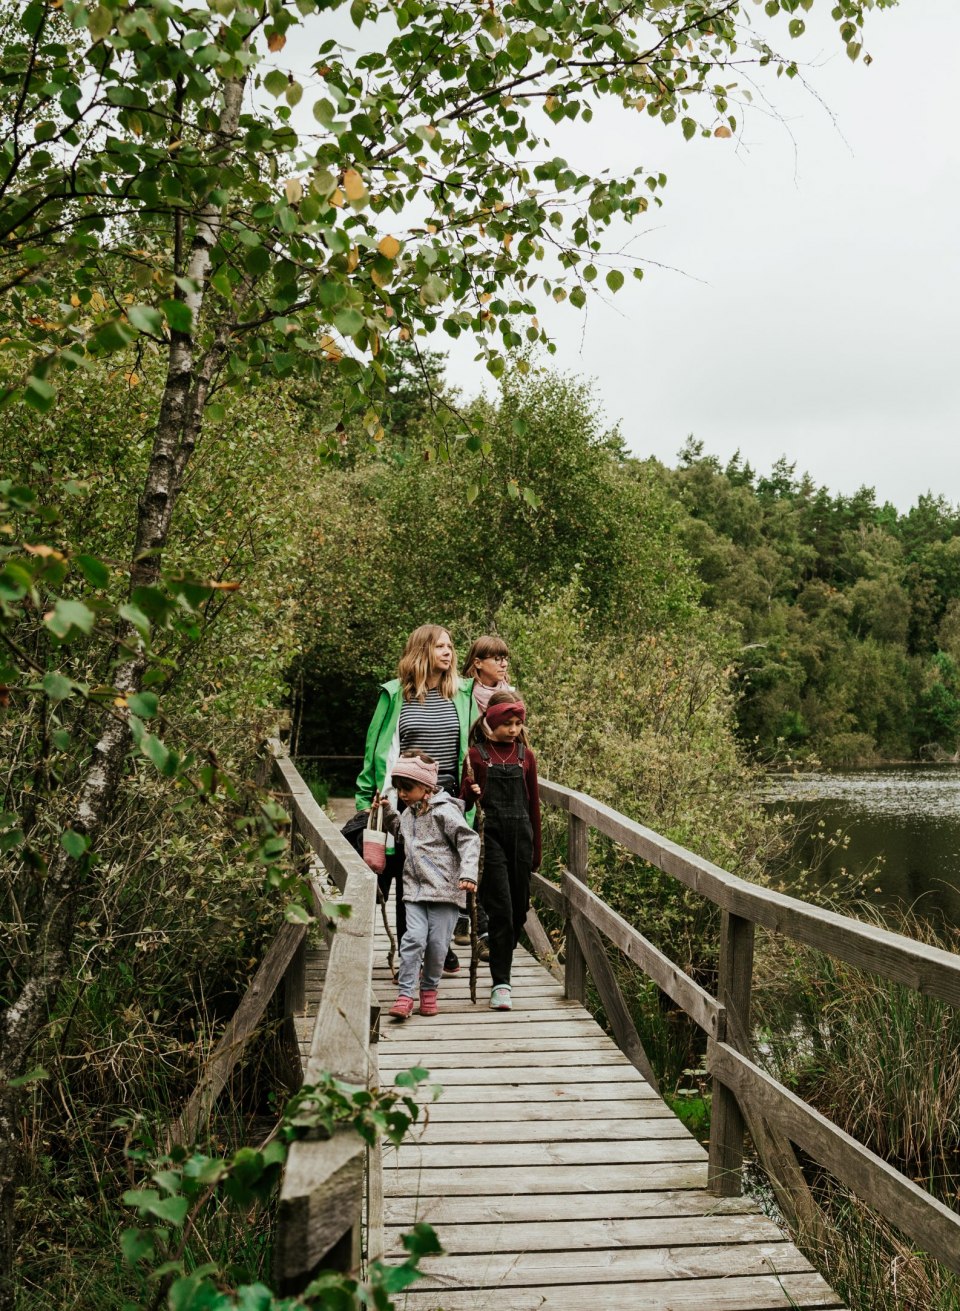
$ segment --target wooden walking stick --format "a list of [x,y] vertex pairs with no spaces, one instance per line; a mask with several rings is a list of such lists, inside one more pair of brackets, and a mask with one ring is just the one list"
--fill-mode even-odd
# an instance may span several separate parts
[[[480,839],[480,849],[478,863],[477,885],[475,890],[467,894],[468,910],[470,925],[470,940],[471,956],[469,976],[471,1001],[475,1006],[477,1002],[477,985],[479,962],[478,907],[479,893],[483,875],[484,855],[484,816],[477,797],[476,806],[476,830]],[[468,752],[464,762],[467,777],[472,784],[475,780]]]

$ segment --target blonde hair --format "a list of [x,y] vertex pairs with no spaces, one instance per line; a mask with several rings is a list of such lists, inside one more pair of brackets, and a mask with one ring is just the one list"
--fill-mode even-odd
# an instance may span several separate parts
[[[425,701],[432,669],[431,653],[442,636],[450,639],[449,631],[439,625],[426,624],[417,628],[409,635],[398,665],[398,675],[404,700]],[[459,681],[457,671],[456,653],[454,648],[450,668],[442,672],[437,690],[441,697],[452,700],[457,690]]]
[[496,656],[509,656],[509,650],[505,641],[497,635],[487,635],[479,636],[472,644],[468,652],[464,667],[464,676],[469,677],[473,674],[477,662],[481,660]]

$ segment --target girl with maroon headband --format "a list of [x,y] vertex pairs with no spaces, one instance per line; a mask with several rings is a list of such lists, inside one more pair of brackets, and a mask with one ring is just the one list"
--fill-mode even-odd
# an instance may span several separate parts
[[511,979],[512,958],[528,912],[531,872],[539,868],[541,857],[541,824],[536,762],[525,732],[526,709],[514,691],[502,691],[492,694],[485,714],[472,729],[469,757],[473,778],[465,769],[461,795],[468,803],[476,799],[484,814],[484,861],[479,897],[489,920],[489,962],[492,984],[490,1009],[510,1010],[512,1006]]

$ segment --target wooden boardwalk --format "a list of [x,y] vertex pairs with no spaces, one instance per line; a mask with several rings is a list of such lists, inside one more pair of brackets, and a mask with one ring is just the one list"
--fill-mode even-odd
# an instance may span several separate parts
[[[439,1016],[396,1022],[383,1015],[379,1048],[381,1085],[414,1064],[427,1068],[444,1092],[430,1110],[428,1123],[398,1149],[384,1147],[385,1252],[388,1260],[403,1257],[399,1237],[419,1218],[433,1224],[448,1255],[425,1262],[426,1277],[399,1303],[411,1311],[582,1311],[587,1304],[613,1311],[757,1311],[776,1308],[838,1308],[842,1303],[774,1223],[745,1198],[716,1198],[706,1194],[707,1154],[581,1005],[564,999],[562,988],[539,962],[520,949],[514,965],[514,1009],[507,1014],[488,1010],[489,973],[481,966],[477,1007],[470,1003],[467,970],[441,984]],[[386,969],[387,941],[381,930],[376,946],[375,991],[385,1013],[397,993]]]

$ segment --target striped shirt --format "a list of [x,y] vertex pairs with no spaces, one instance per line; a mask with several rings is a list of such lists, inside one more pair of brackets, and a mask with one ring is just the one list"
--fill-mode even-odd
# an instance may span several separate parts
[[[400,751],[417,748],[429,753],[438,763],[438,785],[456,794],[459,788],[460,750],[460,725],[457,710],[452,700],[442,697],[436,689],[429,689],[424,703],[414,700],[404,701],[399,718],[399,733]],[[393,772],[402,776],[402,760],[394,765]]]

